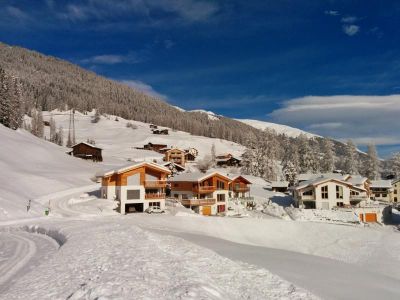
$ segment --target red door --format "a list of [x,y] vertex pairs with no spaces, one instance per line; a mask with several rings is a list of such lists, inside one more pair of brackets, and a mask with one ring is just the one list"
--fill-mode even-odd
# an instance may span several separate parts
[[223,212],[225,212],[225,205],[218,205],[218,213]]

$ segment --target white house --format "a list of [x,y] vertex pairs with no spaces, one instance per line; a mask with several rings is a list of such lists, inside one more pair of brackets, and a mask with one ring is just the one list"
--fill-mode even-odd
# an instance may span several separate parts
[[304,181],[295,188],[293,194],[295,202],[298,207],[318,209],[331,209],[335,207],[342,207],[356,205],[363,201],[367,201],[368,197],[366,189],[362,187],[355,186],[348,182],[336,178],[320,177],[315,179]]
[[385,202],[390,202],[392,201],[391,197],[393,192],[392,181],[390,180],[374,180],[376,181],[371,181],[370,187],[371,195],[371,199],[373,200]]
[[170,170],[158,164],[146,162],[132,164],[116,169],[108,170],[100,175],[102,182],[101,194],[103,198],[119,201],[119,209],[121,214],[132,212],[143,212],[150,206],[154,206],[165,207],[165,190],[167,182],[165,178],[170,174]]

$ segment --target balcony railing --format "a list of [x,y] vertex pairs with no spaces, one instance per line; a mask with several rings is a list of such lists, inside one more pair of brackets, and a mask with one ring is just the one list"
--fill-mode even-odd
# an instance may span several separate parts
[[167,181],[165,180],[147,180],[144,182],[144,186],[147,188],[165,188],[167,183]]
[[212,205],[216,203],[216,201],[217,200],[208,198],[206,199],[184,199],[178,200],[183,204],[181,205],[192,206],[199,206],[208,205]]
[[196,186],[194,189],[195,192],[200,193],[211,193],[215,191],[216,190],[216,186]]
[[250,188],[249,187],[245,187],[241,186],[242,187],[235,187],[234,185],[233,190],[235,192],[246,192],[250,191]]
[[233,197],[229,198],[229,201],[254,201],[254,197],[248,196],[250,197]]
[[145,195],[145,199],[165,199],[166,195],[165,193],[146,193]]
[[304,201],[315,201],[315,199],[314,195],[303,195],[299,197],[301,198],[300,199]]

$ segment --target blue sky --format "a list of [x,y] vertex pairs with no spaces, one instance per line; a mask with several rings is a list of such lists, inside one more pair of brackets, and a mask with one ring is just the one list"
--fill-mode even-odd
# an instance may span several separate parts
[[376,142],[383,157],[400,149],[400,96],[388,97],[381,96],[400,94],[400,1],[296,1],[290,0],[260,1],[130,0],[112,1],[100,0],[62,1],[40,0],[0,0],[0,41],[25,47],[65,59],[105,76],[158,95],[172,104],[187,109],[201,108],[234,118],[250,118],[281,123],[344,140],[352,137],[361,147],[369,142]]

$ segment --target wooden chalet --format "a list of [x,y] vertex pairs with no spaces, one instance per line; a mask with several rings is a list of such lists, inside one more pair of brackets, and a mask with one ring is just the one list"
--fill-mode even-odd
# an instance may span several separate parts
[[237,167],[241,165],[241,160],[228,153],[229,154],[220,155],[216,157],[216,160],[217,166],[222,167],[232,166]]
[[155,134],[164,135],[168,135],[169,133],[168,129],[152,129],[152,133]]
[[148,150],[153,151],[160,152],[160,149],[166,148],[168,146],[164,144],[154,144],[150,142],[149,143],[143,146],[144,151],[145,150]]
[[100,162],[103,160],[102,157],[102,149],[93,145],[84,142],[80,142],[72,146],[72,151],[68,152],[68,154],[75,156],[73,157],[78,157],[84,159],[88,159],[96,162]]
[[185,165],[186,160],[185,157],[185,151],[177,148],[172,148],[164,153],[164,161],[168,162],[173,162],[180,165],[184,167]]

